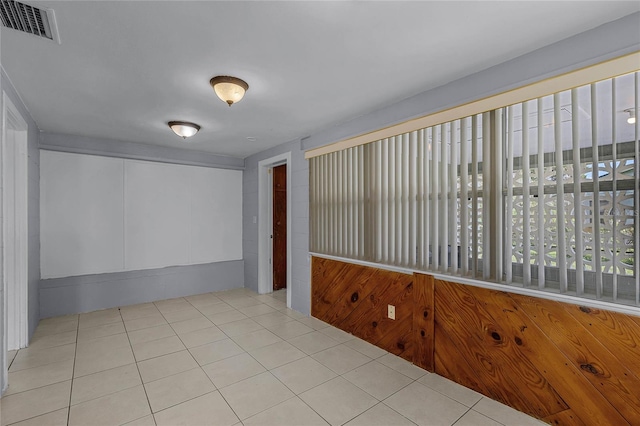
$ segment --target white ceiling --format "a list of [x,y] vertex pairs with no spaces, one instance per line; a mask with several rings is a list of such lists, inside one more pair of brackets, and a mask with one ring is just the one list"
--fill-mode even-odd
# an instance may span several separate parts
[[[26,3],[55,9],[62,45],[2,27],[1,63],[42,131],[90,136],[199,150],[226,155],[243,157],[346,121],[369,112],[640,10],[640,2],[591,1],[437,2],[336,2],[38,1]],[[230,108],[216,97],[208,82],[214,75],[234,75],[247,81],[250,87],[244,99]],[[202,126],[200,133],[184,142],[165,125],[170,120],[194,121]]]

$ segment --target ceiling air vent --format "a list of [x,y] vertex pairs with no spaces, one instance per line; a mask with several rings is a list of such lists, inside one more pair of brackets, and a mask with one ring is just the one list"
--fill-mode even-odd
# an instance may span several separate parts
[[3,26],[40,37],[55,41],[60,43],[55,19],[54,10],[35,7],[24,3],[12,0],[0,0],[0,17]]

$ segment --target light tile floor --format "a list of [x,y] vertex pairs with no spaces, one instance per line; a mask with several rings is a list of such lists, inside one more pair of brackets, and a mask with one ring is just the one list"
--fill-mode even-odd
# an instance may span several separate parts
[[540,425],[538,421],[437,375],[429,373],[397,357],[314,318],[309,318],[285,307],[286,291],[261,296],[244,288],[80,314],[52,318],[41,321],[29,348],[9,354],[9,389],[1,401],[1,425],[292,425],[476,425]]

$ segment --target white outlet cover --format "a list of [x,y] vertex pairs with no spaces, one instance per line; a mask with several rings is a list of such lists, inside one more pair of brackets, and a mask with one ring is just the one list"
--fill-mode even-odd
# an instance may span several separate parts
[[395,306],[393,305],[388,305],[388,318],[394,320],[395,320]]

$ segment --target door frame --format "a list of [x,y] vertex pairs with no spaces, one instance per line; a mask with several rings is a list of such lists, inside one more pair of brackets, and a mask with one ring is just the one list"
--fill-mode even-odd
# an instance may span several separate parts
[[291,308],[292,292],[292,218],[291,214],[292,208],[291,151],[258,162],[258,263],[258,294],[272,293],[273,289],[273,265],[271,261],[272,241],[271,236],[273,231],[272,218],[272,212],[273,194],[271,169],[275,166],[286,164],[287,168],[287,177],[286,181],[287,197],[287,252],[286,256],[287,262],[287,307]]
[[[14,200],[19,200],[15,205],[9,206],[6,191],[2,190],[2,241],[3,245],[2,264],[2,280],[4,299],[3,303],[4,341],[4,350],[13,350],[26,347],[28,343],[29,328],[28,323],[28,126],[24,118],[5,92],[3,92],[2,102],[2,129],[0,159],[3,165],[1,178],[3,190],[12,185],[15,189]],[[15,251],[14,268],[15,277],[7,277],[11,272],[7,270],[7,260],[6,251],[9,246]],[[4,175],[6,161],[12,161],[15,167],[15,171],[11,177]],[[16,227],[9,232],[8,215],[14,215]],[[8,147],[10,143],[14,145],[12,158],[6,158],[9,152]]]

